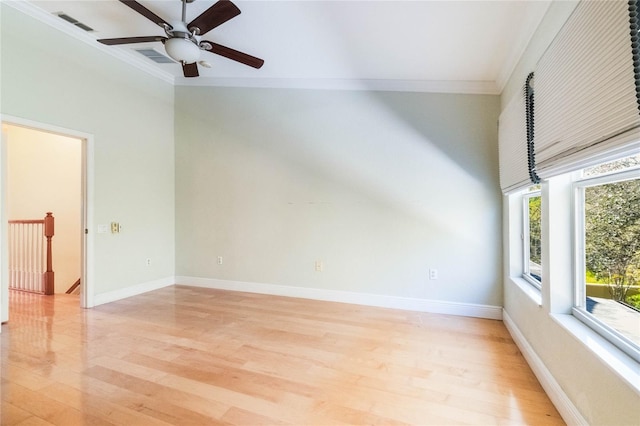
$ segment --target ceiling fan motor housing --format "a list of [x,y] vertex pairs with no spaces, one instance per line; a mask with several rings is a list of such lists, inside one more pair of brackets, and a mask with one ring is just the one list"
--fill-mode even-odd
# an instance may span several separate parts
[[165,27],[165,31],[168,37],[168,38],[164,43],[167,54],[173,59],[181,63],[188,63],[188,64],[197,62],[200,58],[199,38],[187,30],[186,26],[183,22],[177,21],[171,23],[171,27]]

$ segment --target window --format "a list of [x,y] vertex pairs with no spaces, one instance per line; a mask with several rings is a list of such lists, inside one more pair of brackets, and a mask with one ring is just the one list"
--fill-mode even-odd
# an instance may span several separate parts
[[581,178],[574,183],[575,195],[576,260],[575,299],[574,314],[634,358],[640,360],[640,154],[584,170]]
[[541,194],[539,184],[529,188],[529,191],[523,195],[523,235],[522,233],[524,259],[523,260],[523,277],[534,286],[540,289],[541,279],[542,274],[541,261]]

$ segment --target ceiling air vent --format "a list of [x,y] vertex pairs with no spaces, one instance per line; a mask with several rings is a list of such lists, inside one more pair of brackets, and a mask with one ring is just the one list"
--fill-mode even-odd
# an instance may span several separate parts
[[79,28],[83,29],[85,31],[90,32],[94,31],[93,28],[92,28],[70,16],[63,12],[56,12],[55,15]]
[[134,49],[142,55],[152,60],[157,63],[173,63],[176,61],[174,61],[168,57],[160,53],[153,49]]

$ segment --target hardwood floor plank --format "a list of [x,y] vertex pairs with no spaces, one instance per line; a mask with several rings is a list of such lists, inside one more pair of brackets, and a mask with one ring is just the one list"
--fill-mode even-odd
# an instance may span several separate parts
[[3,400],[2,403],[2,410],[0,413],[0,425],[13,426],[33,416],[31,413],[10,403]]
[[42,419],[34,416],[32,416],[18,423],[16,423],[16,426],[52,426],[53,424]]
[[99,366],[95,366],[86,371],[86,375],[122,389],[108,398],[112,402],[157,419],[172,424],[206,424],[211,422],[212,418],[181,406],[174,404],[172,400],[163,397],[166,393],[164,386],[149,380],[143,379],[118,371]]
[[113,426],[113,424],[103,420],[89,413],[76,409],[68,407],[52,416],[52,417],[47,420],[52,424],[56,425],[75,426],[89,425],[96,426]]
[[11,321],[3,326],[0,366],[2,411],[2,424],[107,425],[320,425],[462,425],[511,424],[556,425],[564,424],[501,322],[486,320],[182,286],[172,286],[87,310],[79,310],[77,296],[10,296]]
[[5,379],[9,382],[20,385],[27,389],[34,391],[37,391],[51,384],[53,382],[34,371],[18,367],[9,368],[2,363],[2,369],[7,372]]
[[266,417],[256,413],[251,412],[234,407],[232,407],[221,419],[229,424],[249,425],[256,426],[285,425],[291,425],[292,423],[285,422]]
[[367,411],[349,408],[339,404],[332,403],[328,401],[317,401],[312,409],[314,413],[321,418],[325,418],[329,419],[331,424],[337,424],[360,425],[364,424],[369,425],[389,425],[391,424],[399,426],[411,424],[398,421],[397,419],[393,419],[373,414]]
[[141,357],[134,354],[127,358],[153,367],[165,372],[185,378],[223,387],[230,390],[262,398],[267,400],[278,401],[282,392],[291,392],[307,394],[313,393],[313,389],[300,382],[289,380],[279,377],[250,371],[240,368],[221,365],[216,365],[215,361],[206,363],[200,363],[196,366],[191,366],[180,363],[167,362],[147,357]]
[[2,396],[3,400],[33,415],[42,419],[48,419],[60,411],[64,410],[66,406],[54,400],[42,393],[30,390],[16,383],[8,382],[3,388],[3,392]]
[[[153,416],[146,417],[144,403],[152,398],[133,393],[128,389],[122,390],[117,386],[86,376],[85,385],[78,388],[61,384],[53,385],[45,391],[50,393],[54,399],[65,403],[82,413],[84,419],[91,419],[86,424],[167,424],[166,422],[154,422]],[[57,424],[65,425],[65,421]]]

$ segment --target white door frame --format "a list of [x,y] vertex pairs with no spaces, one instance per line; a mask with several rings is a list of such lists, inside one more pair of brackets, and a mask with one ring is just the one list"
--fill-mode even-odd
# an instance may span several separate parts
[[[34,130],[76,138],[81,140],[82,182],[81,190],[82,212],[81,217],[83,234],[81,252],[81,282],[80,305],[84,308],[94,307],[94,252],[93,219],[94,147],[94,137],[90,134],[74,130],[22,118],[0,114],[0,123],[29,128]],[[0,140],[0,224],[1,228],[0,237],[0,322],[8,321],[8,243],[7,239],[8,221],[6,206],[6,173],[7,161],[6,139],[4,133]]]

